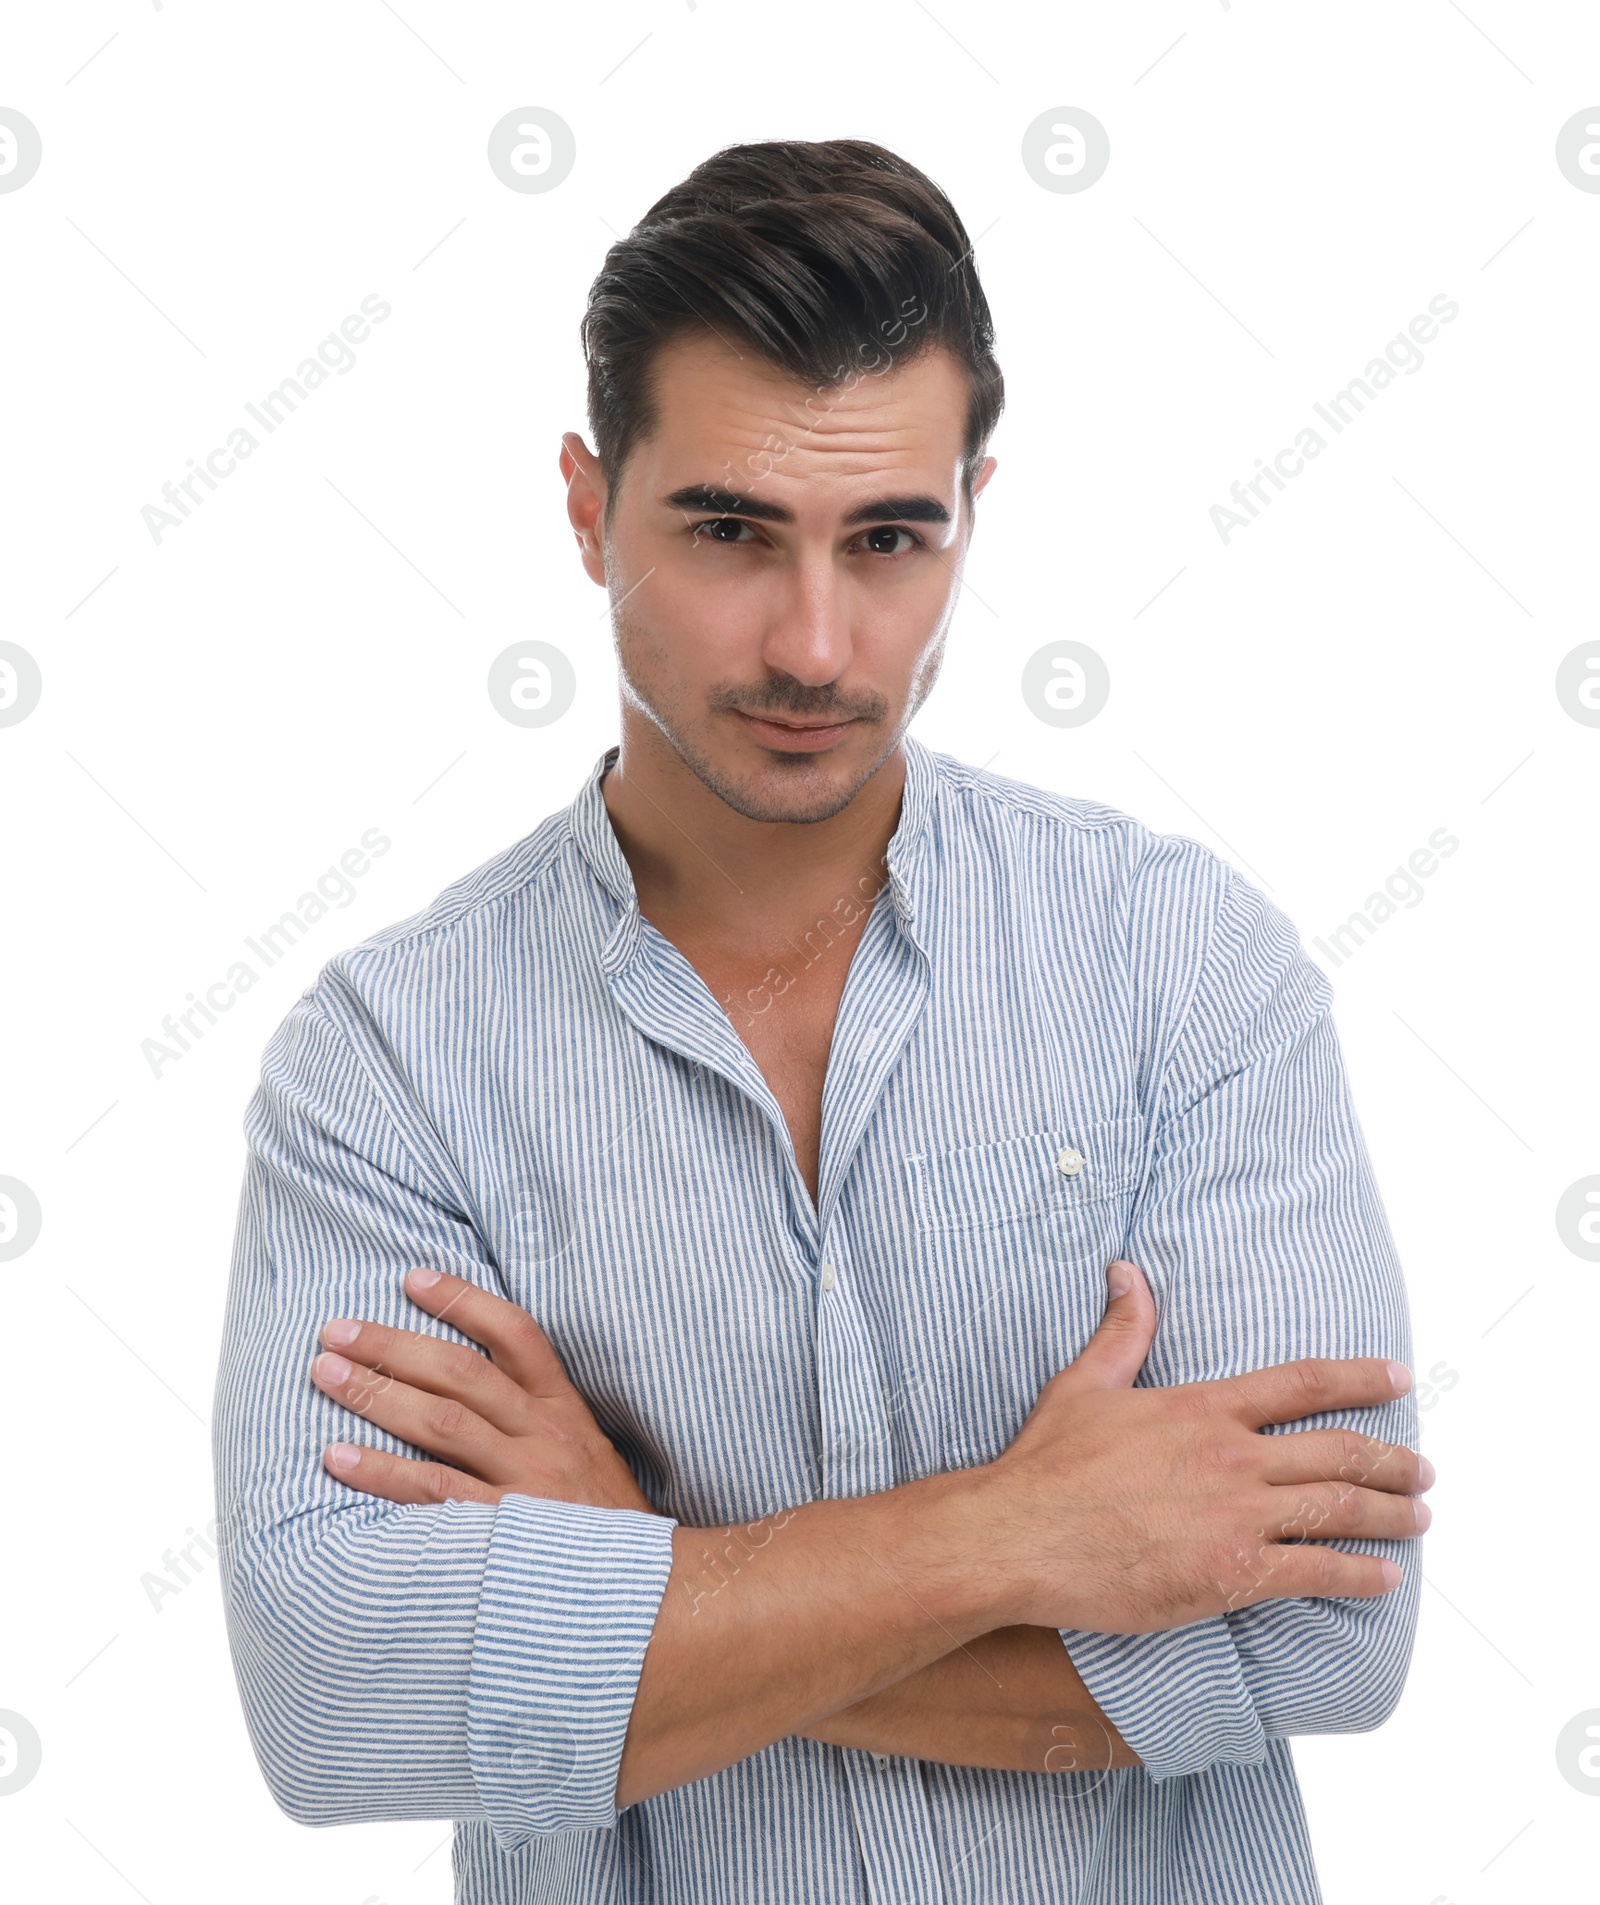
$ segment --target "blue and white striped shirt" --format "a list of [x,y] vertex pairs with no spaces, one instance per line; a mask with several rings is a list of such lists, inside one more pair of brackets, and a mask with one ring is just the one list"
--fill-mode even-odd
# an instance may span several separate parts
[[[791,1736],[706,1779],[616,1811],[615,1780],[642,1659],[668,1575],[673,1525],[728,1527],[813,1499],[857,1496],[1000,1455],[1052,1374],[1077,1356],[1103,1316],[1105,1263],[1126,1254],[1150,1279],[1162,1317],[1140,1384],[1187,1384],[1310,1355],[1412,1358],[1405,1290],[1343,1071],[1327,985],[1283,913],[1207,848],[1109,809],[973,769],[908,738],[904,795],[884,888],[851,961],[826,1073],[817,1204],[802,1179],[780,1107],[730,1019],[684,956],[643,917],[603,801],[604,753],[573,802],[413,916],[331,959],[272,1036],[246,1120],[248,1147],[218,1388],[216,1445],[230,1636],[247,1721],[272,1794],[303,1823],[454,1817],[457,1899],[475,1905],[1061,1905],[1311,1905],[1319,1898],[1289,1739],[1378,1726],[1400,1697],[1416,1623],[1419,1577],[1409,1541],[1334,1542],[1403,1562],[1405,1582],[1384,1597],[1273,1599],[1156,1635],[1062,1634],[1082,1679],[1144,1765],[1097,1774],[988,1771],[861,1752]],[[325,1398],[307,1377],[322,1322],[340,1314],[449,1333],[405,1301],[401,1274],[420,1263],[472,1278],[533,1312],[660,1515],[546,1501],[398,1506],[347,1490],[322,1468],[323,1446],[350,1434],[416,1454]],[[1415,1392],[1381,1407],[1313,1416],[1270,1433],[1341,1423],[1416,1447]],[[835,936],[826,916],[794,947],[793,984]],[[1068,1145],[1087,1161],[1075,1176],[1055,1168]]]

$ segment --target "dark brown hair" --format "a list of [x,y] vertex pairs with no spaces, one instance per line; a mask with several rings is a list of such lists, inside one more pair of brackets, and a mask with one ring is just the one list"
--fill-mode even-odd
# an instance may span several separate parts
[[651,368],[663,344],[695,330],[719,336],[822,392],[838,388],[851,373],[896,367],[936,344],[948,349],[965,370],[970,388],[961,468],[967,497],[1003,404],[1003,380],[993,353],[993,326],[962,222],[945,194],[923,173],[881,146],[860,139],[815,142],[775,141],[726,147],[707,159],[651,207],[628,235],[611,246],[591,289],[580,331],[588,372],[588,411],[597,454],[614,495],[630,450],[656,427]]

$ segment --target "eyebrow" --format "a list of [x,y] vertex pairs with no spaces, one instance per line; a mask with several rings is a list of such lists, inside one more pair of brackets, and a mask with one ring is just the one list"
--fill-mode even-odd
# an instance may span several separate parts
[[[662,499],[665,506],[684,511],[706,512],[720,516],[741,516],[752,519],[787,524],[795,522],[794,512],[779,504],[746,496],[705,484],[683,486]],[[951,521],[950,511],[938,498],[925,494],[885,498],[861,504],[844,516],[844,524],[852,526],[868,522],[904,521],[946,525]]]

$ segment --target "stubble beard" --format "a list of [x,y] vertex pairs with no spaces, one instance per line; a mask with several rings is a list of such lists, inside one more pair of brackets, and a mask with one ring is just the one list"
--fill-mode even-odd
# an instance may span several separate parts
[[[644,685],[642,659],[652,655],[661,663],[657,678],[670,682],[670,667],[659,645],[622,602],[613,608],[613,634],[623,697],[645,717],[682,762],[708,790],[738,814],[753,821],[810,824],[827,821],[843,810],[893,755],[937,677],[944,653],[945,630],[922,656],[901,716],[870,763],[851,774],[844,784],[823,777],[828,770],[813,756],[778,757],[754,779],[731,776],[695,738],[684,708],[673,703],[670,691],[651,693]],[[707,702],[711,715],[734,706],[751,713],[814,718],[833,712],[827,698],[796,683],[784,694],[785,676],[771,685],[760,706],[750,707],[751,692],[730,686],[713,688]],[[889,704],[879,695],[868,705],[841,704],[840,717],[883,723]]]

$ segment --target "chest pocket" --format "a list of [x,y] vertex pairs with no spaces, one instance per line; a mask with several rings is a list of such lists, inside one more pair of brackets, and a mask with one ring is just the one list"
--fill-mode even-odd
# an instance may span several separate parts
[[899,1424],[904,1478],[991,1461],[1007,1447],[1051,1375],[1075,1359],[1103,1317],[1106,1304],[1104,1267],[1119,1252],[1145,1168],[1145,1124],[1140,1113],[1093,1119],[906,1158],[916,1230],[907,1263],[915,1282],[905,1296],[908,1403]]
[[1144,1161],[1144,1120],[1139,1113],[1028,1133],[976,1145],[925,1153],[907,1159],[920,1228],[926,1233],[953,1233],[1071,1214],[1134,1191],[1141,1180]]

